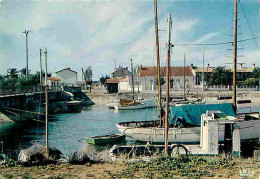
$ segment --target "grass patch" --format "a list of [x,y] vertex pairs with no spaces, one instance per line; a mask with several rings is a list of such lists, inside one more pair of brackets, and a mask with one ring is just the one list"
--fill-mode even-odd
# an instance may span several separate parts
[[161,178],[184,177],[193,178],[208,177],[212,177],[216,175],[217,170],[223,169],[227,169],[231,171],[237,163],[235,160],[230,159],[226,158],[212,157],[195,157],[185,158],[179,157],[175,158],[169,157],[159,157],[152,160],[148,162],[144,161],[139,161],[130,163],[126,163],[127,168],[122,172],[120,176],[124,178],[134,178],[138,177],[151,178]]

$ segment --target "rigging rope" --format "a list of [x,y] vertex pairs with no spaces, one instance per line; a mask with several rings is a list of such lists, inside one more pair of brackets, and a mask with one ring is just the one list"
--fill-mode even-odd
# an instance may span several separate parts
[[[242,5],[240,1],[240,0],[237,1],[240,3],[238,3],[241,9],[243,15],[246,21],[250,32],[253,37],[255,37],[254,33],[248,19]],[[256,45],[257,49],[259,49],[259,46],[256,40],[254,40]]]

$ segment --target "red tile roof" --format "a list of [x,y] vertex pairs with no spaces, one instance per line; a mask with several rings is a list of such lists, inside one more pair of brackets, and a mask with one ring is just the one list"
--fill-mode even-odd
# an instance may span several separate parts
[[[139,67],[138,70],[138,76],[156,76],[157,74],[157,68],[155,67]],[[184,76],[184,68],[182,67],[171,67],[170,70],[170,76]],[[185,67],[185,75],[188,76],[193,76],[193,75],[192,71],[190,67]],[[160,71],[162,76],[166,76],[166,67],[160,67]]]
[[54,77],[47,77],[48,80],[53,81],[62,81],[58,78]]
[[116,78],[112,78],[114,79],[106,79],[106,82],[104,82],[108,84],[115,83],[119,83],[119,80]]

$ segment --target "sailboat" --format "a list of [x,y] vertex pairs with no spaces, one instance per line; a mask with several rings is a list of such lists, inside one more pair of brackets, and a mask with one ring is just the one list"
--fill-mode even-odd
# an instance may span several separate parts
[[132,78],[132,100],[120,99],[119,98],[119,103],[113,105],[114,109],[119,110],[128,110],[143,109],[153,107],[157,106],[156,105],[156,99],[135,99],[134,82],[134,74],[132,62],[132,58],[131,60],[131,64],[132,74],[131,80]]
[[[168,98],[166,94],[166,115],[163,128],[162,123],[162,117],[159,113],[159,120],[151,121],[141,121],[123,122],[116,124],[119,131],[126,136],[138,141],[157,143],[199,143],[200,139],[201,128],[200,119],[202,114],[205,114],[209,111],[219,111],[225,114],[224,118],[234,120],[234,119],[238,120],[242,140],[255,139],[259,140],[260,134],[259,127],[260,129],[260,124],[259,113],[252,113],[236,115],[236,109],[237,111],[236,103],[237,105],[236,96],[236,78],[237,50],[236,52],[237,44],[237,34],[235,29],[234,34],[234,59],[233,82],[233,100],[234,98],[233,104],[229,103],[223,104],[201,104],[193,105],[171,106],[170,109],[170,115],[167,108],[168,104]],[[169,25],[168,48],[168,59],[170,56],[170,49],[171,45],[170,40],[171,23],[169,17]],[[219,140],[222,141],[224,140],[224,127],[219,127],[219,136],[220,134]],[[235,0],[235,15],[234,28],[237,29],[237,4],[236,0]],[[167,78],[170,76],[167,74]],[[167,85],[166,89],[167,91],[168,87]],[[157,20],[155,17],[155,21]]]
[[183,78],[184,83],[183,88],[183,98],[181,99],[172,99],[172,102],[171,100],[170,105],[174,106],[178,106],[190,104],[205,104],[206,102],[207,101],[203,100],[197,96],[197,98],[187,98],[186,95],[186,69],[185,71],[186,65],[186,54],[184,54],[184,65],[183,69],[184,73],[183,76],[184,80]]
[[35,143],[30,147],[26,149],[20,151],[18,157],[18,162],[22,164],[32,164],[30,163],[37,164],[41,164],[47,162],[55,162],[59,161],[64,162],[68,162],[68,158],[61,153],[58,149],[54,148],[49,148],[49,137],[48,133],[49,130],[48,125],[49,117],[48,108],[49,110],[48,104],[49,102],[48,97],[48,93],[47,74],[47,51],[46,48],[44,52],[45,64],[45,147],[39,143]]

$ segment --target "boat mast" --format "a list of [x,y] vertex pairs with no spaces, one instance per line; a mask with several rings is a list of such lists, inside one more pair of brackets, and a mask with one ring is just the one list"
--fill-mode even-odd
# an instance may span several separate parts
[[134,74],[132,62],[132,58],[131,60],[131,64],[132,78],[132,84],[133,90],[132,88],[133,92],[133,101],[134,99]]
[[236,86],[236,79],[237,63],[237,0],[234,0],[234,40],[233,45],[234,51],[233,49],[234,53],[233,70],[233,103],[235,107],[235,111],[236,110],[237,104],[237,100],[236,95],[237,91]]
[[204,51],[203,53],[203,65],[202,78],[202,91],[204,91],[204,82],[205,84],[204,79],[204,75],[205,77],[204,70]]
[[46,155],[48,159],[49,157],[49,146],[48,142],[49,144],[48,137],[48,93],[47,89],[48,91],[47,87],[48,83],[47,85],[47,52],[46,47],[44,52],[45,66],[45,109],[46,115],[45,113],[46,118],[46,122],[45,120],[46,126]]
[[186,100],[185,88],[186,86],[186,70],[185,72],[186,63],[185,65],[186,59],[186,54],[184,54],[184,100]]
[[42,49],[40,49],[40,87],[42,92],[42,84],[43,86],[42,79],[42,58],[41,60],[42,56]]
[[167,60],[166,77],[166,93],[165,110],[165,119],[164,123],[165,131],[165,150],[166,156],[168,153],[168,134],[169,112],[169,83],[170,61],[170,57],[171,49],[172,45],[170,41],[171,37],[171,32],[172,22],[171,15],[169,12],[168,16],[168,20],[167,18],[168,24],[168,35],[167,52]]
[[158,100],[159,116],[159,126],[162,127],[162,122],[163,124],[162,120],[161,107],[161,86],[160,69],[160,64],[159,47],[159,42],[158,31],[158,27],[157,10],[157,0],[154,0],[154,6],[155,22],[155,28],[156,42],[156,46],[157,62],[157,77],[158,81],[157,79],[158,87]]

